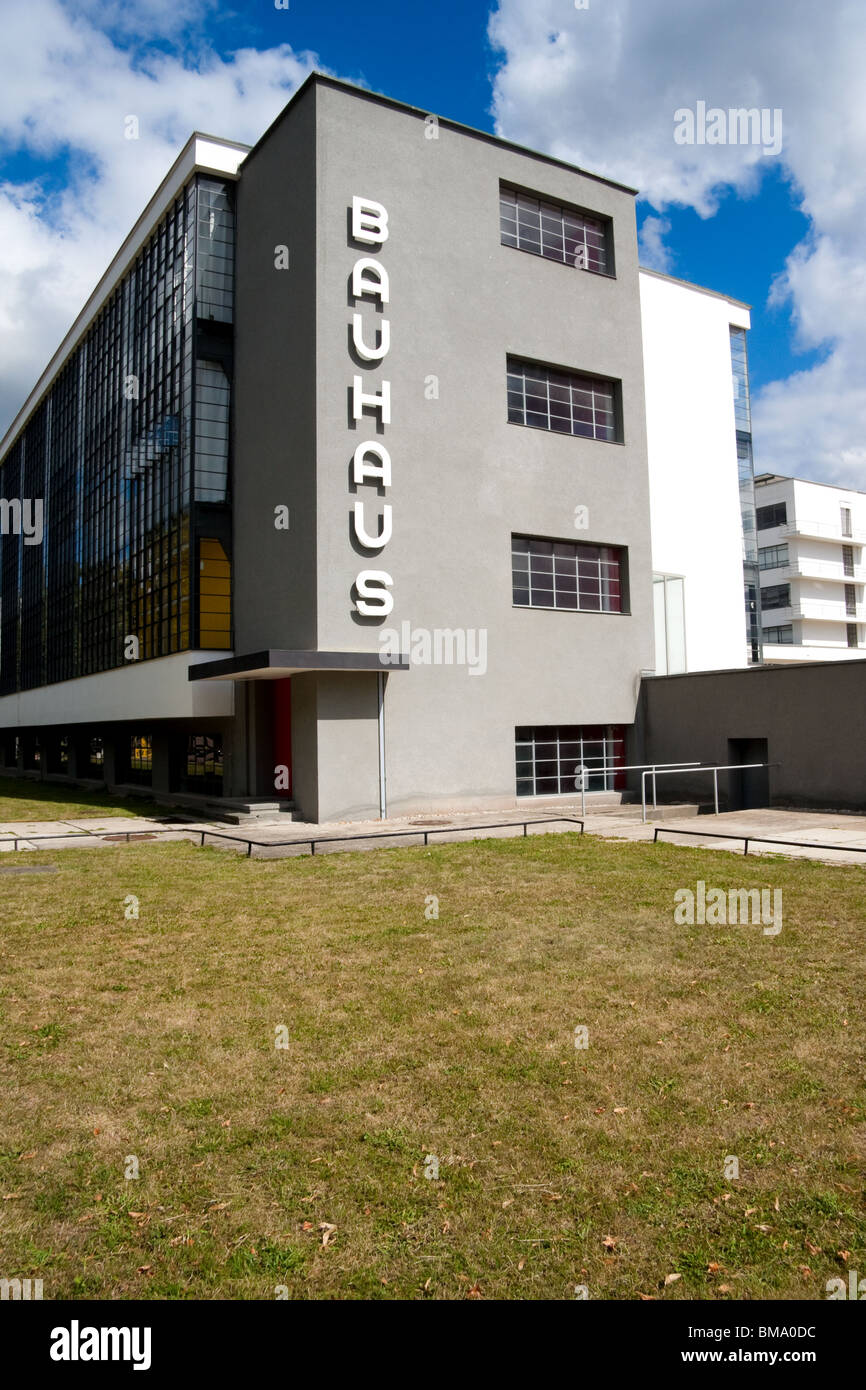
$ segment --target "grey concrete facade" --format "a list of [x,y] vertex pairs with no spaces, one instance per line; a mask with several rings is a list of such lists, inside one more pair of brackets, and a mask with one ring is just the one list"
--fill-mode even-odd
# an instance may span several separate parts
[[[306,821],[350,820],[434,810],[493,810],[516,805],[515,732],[519,726],[622,727],[632,754],[641,672],[653,666],[652,578],[641,317],[633,191],[558,161],[328,78],[312,75],[252,150],[195,135],[39,384],[42,390],[153,235],[167,205],[200,170],[232,181],[235,246],[233,321],[202,327],[197,350],[231,370],[230,542],[227,497],[221,502],[226,571],[207,601],[231,591],[232,641],[180,650],[52,683],[23,684],[0,699],[0,765],[18,773],[124,785],[132,744],[148,739],[153,793],[187,795],[186,750],[205,738],[218,752],[222,797],[273,801],[277,768],[290,761],[294,808]],[[622,613],[520,607],[513,604],[511,546],[512,535],[619,548],[624,560]],[[616,383],[618,443],[508,423],[506,363],[509,357]],[[603,220],[610,228],[611,273],[596,273],[501,244],[499,194],[501,184]],[[365,442],[388,450],[392,476],[378,483],[357,470],[356,452]],[[364,613],[364,572],[387,573],[392,612]],[[356,234],[355,199],[387,209],[388,238]],[[388,296],[352,285],[357,263],[372,258],[388,277]],[[355,381],[367,397],[390,391],[390,413],[370,403],[356,414]],[[403,659],[380,666],[384,632],[393,633]],[[416,661],[415,637],[434,642],[433,660]],[[293,653],[304,661],[287,672],[278,660]],[[102,741],[95,779],[90,739]],[[394,531],[376,543],[390,508]]]
[[[488,648],[484,675],[459,665],[421,664],[389,674],[383,706],[388,814],[441,807],[514,805],[517,725],[633,725],[641,670],[653,666],[648,482],[634,198],[629,190],[442,120],[434,127],[428,115],[325,79],[312,79],[245,161],[239,183],[234,414],[234,630],[237,655],[264,647],[309,647],[322,651],[379,652],[381,629],[484,631]],[[292,734],[294,799],[306,819],[362,818],[379,812],[377,675],[325,673],[293,677]],[[511,583],[511,533],[623,547],[627,551],[629,610],[620,614],[515,608]],[[507,423],[506,358],[510,355],[621,382],[622,443],[562,435]],[[499,182],[611,219],[615,276],[588,273],[500,244]],[[354,603],[356,576],[365,569],[388,572],[395,606],[385,618],[363,617]],[[385,445],[393,463],[389,488],[352,483],[352,454],[364,439]],[[355,196],[387,208],[389,237],[378,246],[353,241],[350,218]],[[353,265],[372,256],[388,271],[388,305],[350,293]],[[385,505],[393,507],[393,537],[381,548],[360,547],[352,531],[352,508],[363,499],[366,530],[376,534]],[[372,409],[353,419],[350,390],[357,375],[369,394],[390,383],[391,421]],[[387,318],[391,349],[380,363],[361,360],[352,346],[353,314],[361,313],[364,343],[375,344]],[[290,507],[289,531],[274,528],[274,507]],[[588,507],[589,527],[575,531],[576,507]],[[278,246],[288,247],[289,269],[274,266]]]
[[[672,762],[680,759],[720,765],[740,761],[767,761],[770,765],[763,789],[760,777],[751,778],[755,804],[862,811],[866,806],[866,663],[857,661],[765,667],[651,678],[643,681],[639,717],[641,748],[645,761]],[[707,801],[712,792],[711,779],[704,774],[664,778],[664,798]],[[721,808],[741,809],[743,774],[719,774]]]

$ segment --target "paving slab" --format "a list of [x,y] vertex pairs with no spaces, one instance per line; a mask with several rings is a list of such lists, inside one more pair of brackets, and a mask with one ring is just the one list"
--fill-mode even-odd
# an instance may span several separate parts
[[[379,821],[309,823],[283,820],[241,828],[215,822],[191,821],[186,825],[165,826],[158,820],[139,817],[101,817],[0,823],[0,853],[14,850],[16,840],[20,851],[115,847],[119,845],[179,841],[199,843],[203,834],[207,845],[246,854],[252,840],[252,856],[271,858],[310,855],[310,839],[316,839],[315,854],[417,845],[456,842],[487,838],[576,832],[581,815],[580,799],[555,807],[522,808],[493,812],[434,812]],[[642,823],[640,805],[603,806],[596,809],[589,805],[585,819],[586,833],[616,840],[651,842],[658,827],[663,842],[743,855],[743,836],[750,837],[749,854],[779,854],[831,863],[866,864],[866,816],[773,808],[689,817],[685,826],[682,807],[661,808],[672,816]],[[762,839],[803,841],[801,845],[777,846]],[[730,840],[713,837],[730,834]]]

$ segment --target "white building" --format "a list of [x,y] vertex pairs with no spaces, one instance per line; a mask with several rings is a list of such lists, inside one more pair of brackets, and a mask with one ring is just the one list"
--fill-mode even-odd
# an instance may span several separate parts
[[[760,653],[748,646],[743,562],[755,565],[748,382],[745,364],[745,332],[750,328],[749,306],[715,292],[644,268],[639,274],[645,377],[657,674],[744,667]],[[736,343],[740,367],[732,373],[732,352]]]
[[764,662],[845,660],[866,656],[866,611],[863,606],[866,577],[862,551],[866,540],[866,493],[797,478],[766,474],[756,478],[757,514]]

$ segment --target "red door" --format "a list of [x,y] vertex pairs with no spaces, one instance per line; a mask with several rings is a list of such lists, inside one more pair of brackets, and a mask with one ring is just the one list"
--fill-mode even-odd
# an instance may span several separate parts
[[[273,682],[273,745],[275,770],[274,775],[275,793],[278,797],[291,798],[292,759],[291,738],[291,677]],[[282,771],[288,769],[288,776]]]

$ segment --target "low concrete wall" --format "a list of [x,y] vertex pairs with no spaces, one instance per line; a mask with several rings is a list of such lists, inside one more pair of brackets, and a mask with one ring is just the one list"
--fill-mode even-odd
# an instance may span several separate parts
[[[642,683],[638,715],[643,761],[671,762],[678,759],[723,764],[733,761],[729,741],[766,741],[769,770],[769,805],[866,810],[866,662],[855,660],[847,662],[819,663],[646,678]],[[711,776],[660,777],[659,792],[664,785],[664,799],[709,800],[713,794]],[[729,778],[719,773],[720,803],[728,805]]]

